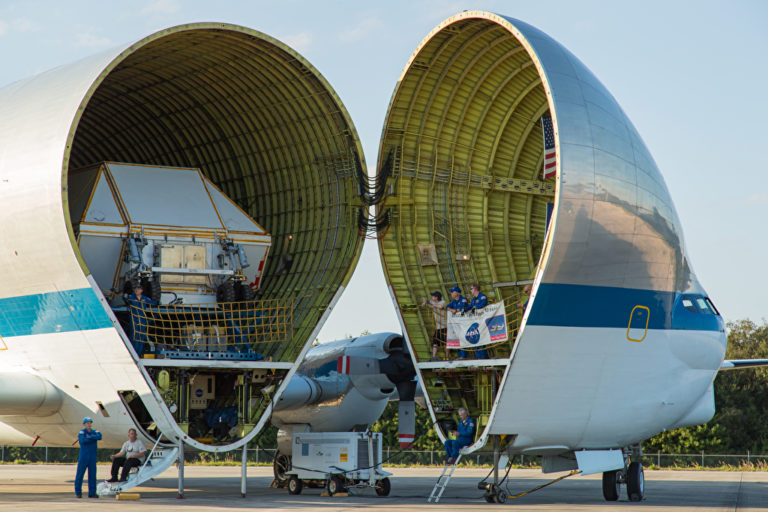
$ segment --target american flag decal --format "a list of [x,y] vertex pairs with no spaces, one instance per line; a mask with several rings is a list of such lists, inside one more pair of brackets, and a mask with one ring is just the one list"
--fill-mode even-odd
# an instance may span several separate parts
[[546,179],[555,176],[556,172],[556,155],[554,135],[552,120],[551,116],[545,115],[541,117],[543,134],[544,142],[544,152],[543,175],[543,179]]

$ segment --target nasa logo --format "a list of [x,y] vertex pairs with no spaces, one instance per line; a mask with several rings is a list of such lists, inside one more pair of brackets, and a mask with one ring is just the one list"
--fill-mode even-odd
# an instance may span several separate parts
[[465,334],[465,338],[467,342],[473,345],[478,343],[480,339],[479,327],[479,323],[473,323],[469,328]]
[[195,395],[197,398],[201,398],[203,394],[203,390],[202,389],[199,389],[195,390]]

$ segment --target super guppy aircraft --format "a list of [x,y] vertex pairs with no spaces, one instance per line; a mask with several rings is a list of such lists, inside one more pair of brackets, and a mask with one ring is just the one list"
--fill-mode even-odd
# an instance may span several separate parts
[[[145,439],[208,451],[228,451],[243,446],[261,430],[271,413],[272,405],[348,282],[362,248],[357,225],[357,176],[366,169],[358,136],[340,99],[316,69],[292,49],[265,34],[239,26],[207,23],[172,27],[135,42],[7,86],[0,90],[0,343],[0,443],[72,447],[83,416],[94,416],[105,447],[120,447],[129,427],[137,427]],[[137,308],[125,301],[140,283],[147,298],[161,301],[158,307],[140,299]],[[268,397],[263,388],[279,389]]]
[[[614,98],[582,62],[547,34],[517,19],[471,10],[448,18],[433,30],[414,51],[398,81],[389,106],[381,139],[376,193],[379,246],[387,279],[434,419],[438,427],[463,405],[478,422],[478,434],[470,452],[491,441],[503,452],[543,456],[544,471],[578,469],[588,472],[604,471],[604,496],[610,500],[618,499],[618,484],[626,482],[631,500],[643,498],[643,479],[639,443],[660,431],[707,422],[714,414],[713,380],[723,361],[726,344],[725,324],[692,270],[677,214],[661,174],[642,139]],[[487,357],[471,354],[460,360],[450,350],[443,360],[431,361],[430,340],[435,326],[432,311],[418,305],[433,291],[461,287],[468,295],[471,283],[478,283],[492,304],[505,300],[509,341],[484,347]],[[551,117],[553,141],[545,156],[543,117]],[[534,285],[526,311],[522,314],[523,285]],[[485,499],[496,500],[496,489],[489,486]],[[545,179],[544,166],[555,172]]]
[[[143,438],[211,452],[241,448],[260,431],[352,273],[361,251],[360,231],[376,236],[404,333],[397,352],[410,352],[441,438],[458,407],[466,407],[480,427],[470,452],[492,441],[498,453],[542,455],[544,470],[603,471],[603,496],[615,501],[624,482],[633,501],[644,495],[638,443],[660,431],[709,421],[714,411],[712,382],[719,368],[764,363],[723,360],[726,342],[723,321],[691,269],[678,218],[660,172],[632,124],[607,90],[577,58],[546,34],[522,22],[486,12],[468,11],[447,19],[423,40],[398,80],[382,133],[377,180],[369,190],[360,142],[343,104],[320,74],[296,52],[261,32],[225,24],[192,24],[166,29],[129,45],[0,88],[0,440],[3,444],[71,446],[83,416],[95,416],[106,447],[119,447],[129,426],[138,428]],[[481,347],[488,354],[430,361],[433,314],[419,305],[431,292],[478,284],[492,303],[506,300],[509,341]],[[303,418],[288,398],[314,408],[317,384],[303,378],[307,397],[288,392],[282,422],[293,425]],[[487,501],[506,499],[497,479],[485,489]],[[316,351],[323,357],[346,356],[341,343]],[[534,285],[526,310],[516,308],[525,284]],[[379,369],[367,382],[379,385],[391,373]],[[542,117],[551,119],[551,137],[542,133]],[[390,380],[374,399],[392,394]],[[359,377],[333,375],[342,385]],[[170,450],[158,472],[176,459]],[[376,204],[376,216],[369,219],[366,206]]]

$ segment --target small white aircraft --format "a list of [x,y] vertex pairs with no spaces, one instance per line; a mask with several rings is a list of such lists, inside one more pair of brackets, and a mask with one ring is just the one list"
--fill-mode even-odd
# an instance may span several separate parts
[[398,413],[399,442],[402,448],[413,444],[415,432],[415,401],[424,402],[419,392],[412,361],[406,349],[402,335],[393,333],[377,333],[313,346],[273,407],[271,422],[278,427],[278,450],[273,463],[276,483],[284,487],[289,480],[285,472],[291,469],[292,442],[293,434],[301,432],[365,432],[377,421],[389,401],[395,399],[399,400]]

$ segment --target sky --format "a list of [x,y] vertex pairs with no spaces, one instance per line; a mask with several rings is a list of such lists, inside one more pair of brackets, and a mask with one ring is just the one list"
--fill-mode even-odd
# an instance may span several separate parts
[[[551,0],[547,2],[399,0],[377,1],[233,1],[135,0],[69,1],[0,0],[0,86],[124,43],[138,40],[160,29],[184,23],[210,21],[240,24],[271,35],[297,50],[323,74],[342,99],[359,133],[369,168],[375,168],[382,126],[394,85],[408,59],[424,37],[444,19],[463,10],[481,9],[517,18],[538,27],[572,51],[606,85],[638,129],[664,177],[681,220],[691,261],[697,276],[727,321],[749,318],[759,323],[767,317],[768,269],[763,260],[768,254],[768,188],[768,153],[760,139],[768,114],[768,67],[765,63],[768,50],[768,3],[761,0],[719,1],[646,1],[638,2]],[[370,331],[401,331],[384,279],[375,243],[367,242],[352,280],[318,337],[322,342]]]

